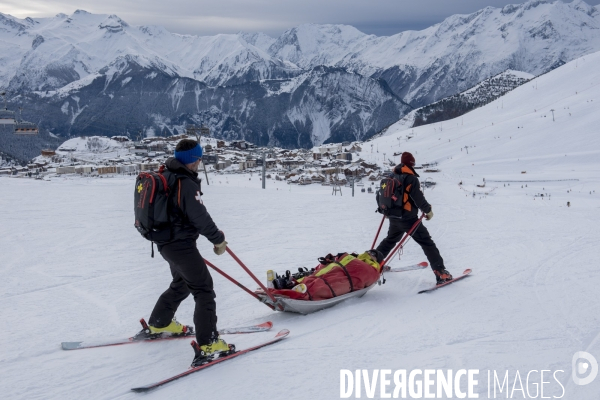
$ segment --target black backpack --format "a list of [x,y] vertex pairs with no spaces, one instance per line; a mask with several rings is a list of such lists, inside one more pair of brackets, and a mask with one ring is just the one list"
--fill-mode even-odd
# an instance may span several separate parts
[[404,179],[402,175],[390,174],[389,176],[382,179],[379,188],[376,193],[376,199],[378,206],[377,212],[378,212],[387,216],[391,214],[398,217],[402,217],[404,190]]
[[157,172],[152,171],[142,172],[137,176],[135,185],[134,200],[135,227],[144,238],[150,241],[159,243],[164,242],[168,242],[172,237],[170,206],[170,197],[173,191],[168,185],[167,180],[163,174],[164,166]]

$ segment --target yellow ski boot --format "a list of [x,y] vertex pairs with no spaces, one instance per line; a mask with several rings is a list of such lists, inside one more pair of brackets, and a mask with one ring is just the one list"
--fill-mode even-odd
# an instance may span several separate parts
[[217,336],[211,343],[203,345],[198,345],[197,341],[192,341],[191,344],[195,352],[195,357],[190,367],[196,367],[207,363],[217,358],[231,354],[235,352],[235,346],[227,344],[224,340]]
[[160,328],[147,324],[145,320],[141,318],[140,322],[143,328],[138,334],[134,336],[133,340],[141,340],[154,339],[167,336],[189,336],[195,334],[194,327],[181,324],[174,318],[168,326]]
[[180,323],[174,318],[168,326],[161,328],[155,327],[151,325],[148,325],[151,334],[158,334],[167,333],[173,335],[181,335],[187,333],[188,327]]

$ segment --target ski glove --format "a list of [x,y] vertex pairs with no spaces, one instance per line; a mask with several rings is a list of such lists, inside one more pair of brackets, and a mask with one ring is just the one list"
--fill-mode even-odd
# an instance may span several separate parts
[[227,244],[229,244],[225,241],[222,242],[222,243],[214,245],[214,246],[213,250],[216,255],[222,255],[226,250]]
[[433,214],[434,215],[432,210],[429,210],[431,211],[425,214],[425,219],[427,220],[431,220],[433,218]]

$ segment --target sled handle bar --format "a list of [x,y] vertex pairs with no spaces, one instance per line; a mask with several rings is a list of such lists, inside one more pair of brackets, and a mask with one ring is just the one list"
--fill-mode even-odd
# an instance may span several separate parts
[[383,224],[385,220],[385,215],[383,215],[381,222],[379,226],[379,228],[375,237],[373,243],[371,247],[371,249],[374,249],[375,247],[376,242],[378,238]]
[[209,261],[205,259],[206,264],[220,274],[230,281],[235,284],[242,289],[255,298],[269,307],[273,310],[275,310],[275,307],[267,303],[263,302],[259,296],[240,283],[210,262]]
[[276,303],[276,299],[274,298],[273,294],[269,292],[265,286],[262,283],[242,262],[232,251],[229,247],[226,247],[226,250],[235,261],[250,275],[259,286],[268,296],[273,303]]

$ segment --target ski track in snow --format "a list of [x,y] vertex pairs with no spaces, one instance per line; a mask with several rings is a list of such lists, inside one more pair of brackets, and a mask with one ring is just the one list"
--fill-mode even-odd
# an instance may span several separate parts
[[[397,130],[365,146],[361,156],[369,162],[383,163],[382,152],[411,151],[419,163],[437,160],[442,173],[422,173],[421,181],[430,176],[438,185],[424,191],[435,212],[433,220],[424,222],[440,249],[449,270],[458,276],[465,268],[473,268],[471,277],[432,293],[416,294],[435,283],[430,269],[385,275],[387,282],[358,299],[349,300],[333,308],[305,316],[273,312],[214,272],[219,328],[273,320],[272,332],[225,337],[243,349],[287,327],[292,335],[280,343],[192,375],[143,396],[149,399],[170,397],[330,399],[339,397],[339,369],[480,369],[479,380],[485,383],[488,371],[564,370],[559,376],[569,399],[597,400],[600,380],[583,387],[571,382],[571,358],[577,350],[600,356],[600,329],[597,249],[600,211],[600,163],[595,149],[600,116],[590,99],[600,102],[598,87],[581,97],[569,95],[595,76],[600,54],[580,60],[576,72],[570,63],[540,78],[536,90],[530,83],[504,96],[504,110],[492,104],[465,115],[463,119],[445,122],[443,134],[428,125],[414,130],[413,139],[397,141],[409,132]],[[185,371],[194,355],[187,340],[65,352],[59,348],[62,341],[126,338],[139,331],[138,319],[149,315],[157,299],[170,283],[169,269],[158,253],[151,259],[150,246],[133,228],[132,177],[101,179],[62,177],[48,181],[2,178],[0,229],[2,252],[0,291],[2,300],[0,339],[0,389],[5,398],[65,398],[132,399],[141,397],[128,389]],[[317,258],[328,253],[368,250],[382,217],[375,213],[374,195],[343,187],[343,196],[332,196],[330,186],[294,186],[270,179],[263,191],[257,175],[209,176],[210,184],[203,186],[206,206],[235,253],[263,282],[268,268],[279,272],[317,265]],[[253,290],[257,286],[228,255],[214,256],[210,242],[198,239],[199,251],[210,261]],[[412,239],[392,265],[408,265],[426,259]],[[526,111],[538,106],[536,101],[555,105],[557,122]],[[176,315],[184,324],[192,321],[193,301],[188,297]],[[481,399],[488,395],[485,384],[478,386]],[[578,116],[576,120],[567,118],[566,107]],[[379,241],[388,229],[385,222]],[[475,186],[487,180],[485,189]]]

